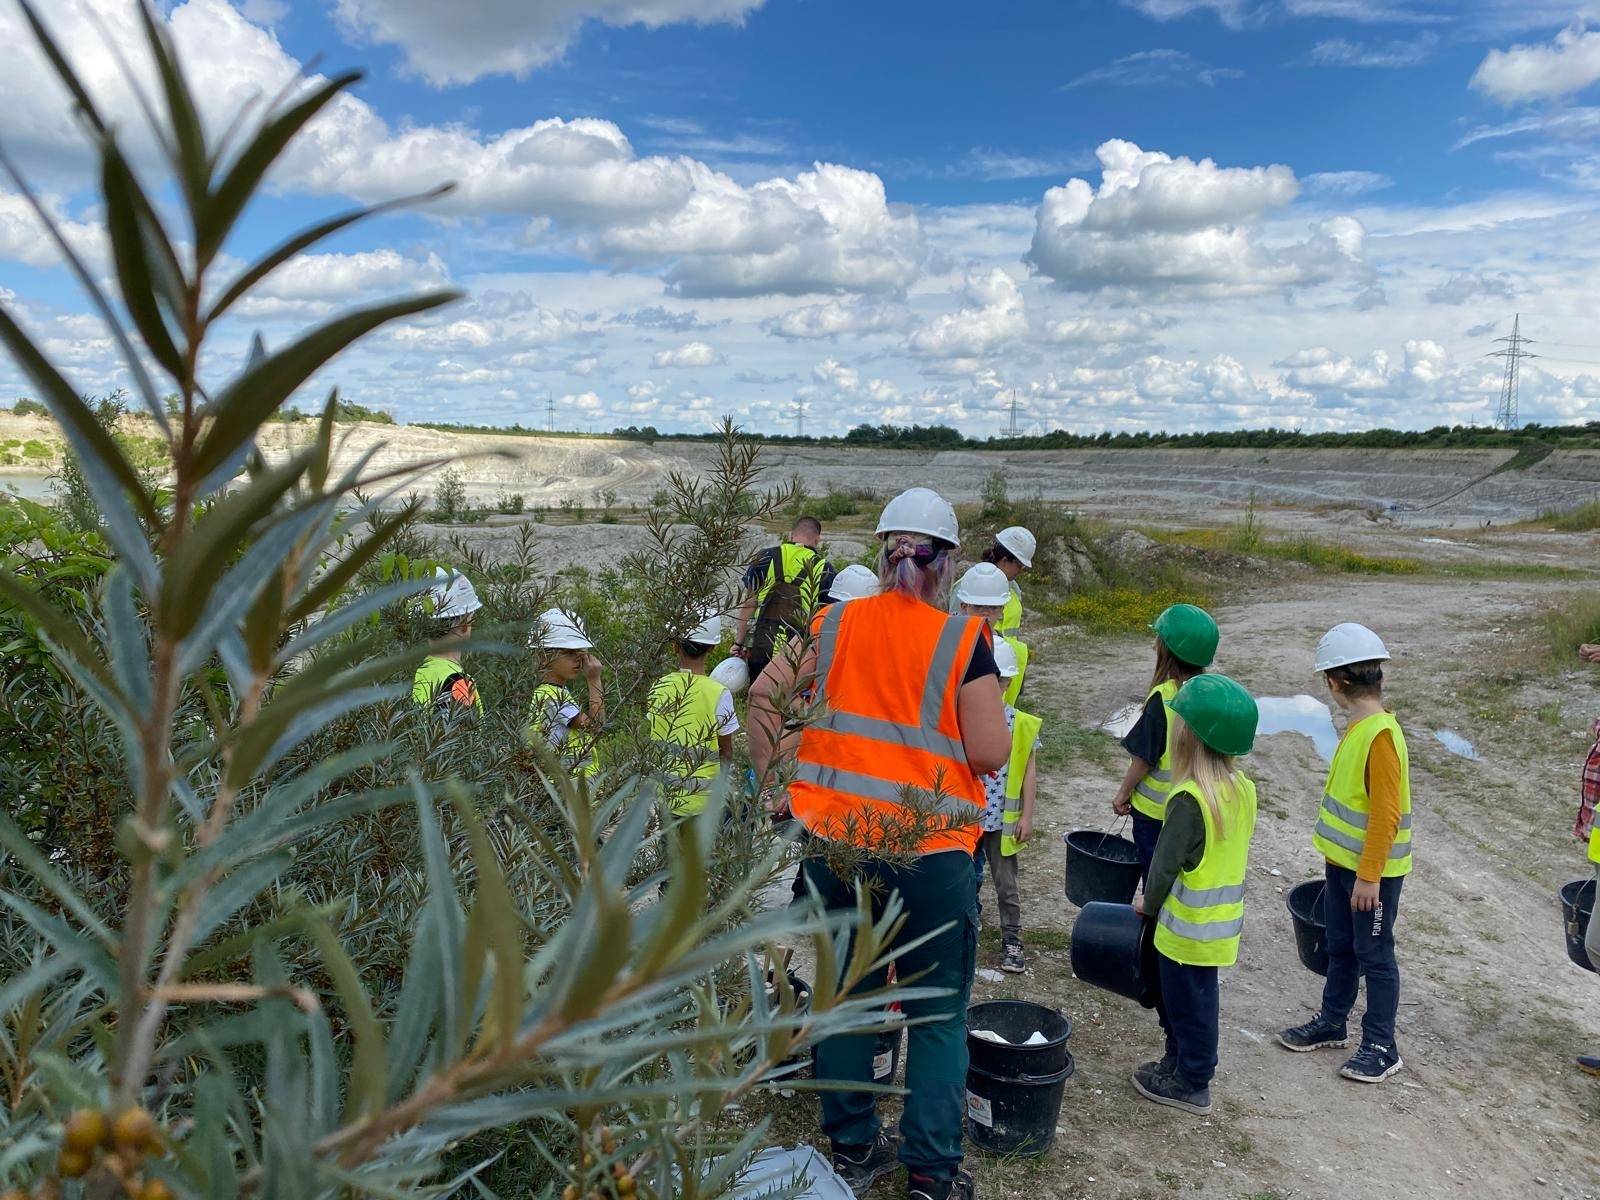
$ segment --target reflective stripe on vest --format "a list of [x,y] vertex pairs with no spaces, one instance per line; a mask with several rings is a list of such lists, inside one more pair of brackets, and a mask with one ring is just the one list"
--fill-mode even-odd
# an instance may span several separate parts
[[1147,695],[1146,702],[1157,696],[1161,698],[1166,718],[1166,735],[1160,759],[1136,786],[1131,801],[1135,810],[1148,817],[1159,821],[1165,818],[1166,800],[1172,784],[1171,756],[1174,716],[1171,705],[1180,687],[1176,680],[1166,680],[1152,689]]
[[1255,784],[1241,773],[1235,773],[1233,786],[1218,800],[1223,816],[1221,828],[1193,782],[1180,783],[1171,793],[1193,795],[1202,815],[1205,828],[1205,849],[1200,863],[1192,870],[1183,870],[1169,892],[1156,919],[1155,948],[1174,962],[1197,966],[1227,966],[1235,964],[1244,920],[1245,881],[1250,843],[1256,819],[1257,805]]
[[1017,656],[1019,672],[1006,686],[1003,693],[1003,698],[1006,704],[1014,706],[1020,695],[1029,660],[1029,648],[1026,643],[1014,636],[1004,636],[1004,640],[1011,645]]
[[1412,866],[1412,811],[1409,782],[1408,754],[1405,739],[1396,719],[1390,713],[1382,712],[1358,721],[1348,728],[1331,762],[1312,843],[1331,862],[1350,870],[1358,869],[1368,829],[1370,802],[1366,781],[1367,762],[1373,742],[1385,730],[1390,732],[1400,765],[1400,822],[1382,873],[1384,877],[1407,875]]
[[1023,612],[1020,591],[1014,580],[1010,585],[1010,593],[995,627],[995,632],[1002,635],[1016,633],[1020,628]]
[[984,623],[977,617],[950,617],[897,591],[827,607],[813,622],[817,651],[817,691],[823,714],[802,731],[790,797],[793,814],[815,835],[880,848],[919,819],[913,809],[935,815],[934,828],[916,842],[915,852],[976,847],[983,785],[967,764],[956,715],[956,698]]
[[1011,755],[1008,761],[1005,788],[1005,804],[1002,815],[1001,850],[1003,856],[1014,856],[1020,848],[1015,836],[1022,810],[1022,794],[1027,768],[1037,742],[1043,719],[1019,710],[1014,712]]
[[717,723],[717,707],[726,688],[715,680],[682,670],[666,675],[653,686],[648,703],[650,736],[654,744],[663,751],[669,765],[664,791],[674,811],[687,816],[705,809],[706,795],[721,769]]

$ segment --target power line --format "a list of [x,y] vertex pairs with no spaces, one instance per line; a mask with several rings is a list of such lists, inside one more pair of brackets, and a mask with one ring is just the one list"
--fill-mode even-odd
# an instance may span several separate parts
[[1488,353],[1487,357],[1502,357],[1507,361],[1501,394],[1494,423],[1501,428],[1509,430],[1520,427],[1518,412],[1518,399],[1520,364],[1522,359],[1539,357],[1522,348],[1531,341],[1520,334],[1520,313],[1514,317],[1513,332],[1507,337],[1493,339],[1497,343],[1507,343],[1507,349]]
[[547,391],[546,400],[546,432],[554,432],[555,409],[555,405],[552,392]]

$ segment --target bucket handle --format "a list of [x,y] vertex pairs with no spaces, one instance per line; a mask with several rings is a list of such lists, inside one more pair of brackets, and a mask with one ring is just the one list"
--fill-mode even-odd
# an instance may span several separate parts
[[1110,836],[1120,837],[1125,824],[1129,819],[1129,814],[1124,813],[1118,816],[1111,829],[1107,831]]

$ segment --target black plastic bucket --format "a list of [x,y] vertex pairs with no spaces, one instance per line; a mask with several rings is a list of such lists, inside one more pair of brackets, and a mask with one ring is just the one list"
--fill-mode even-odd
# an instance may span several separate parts
[[1026,1075],[1008,1078],[974,1066],[969,1068],[967,1079],[967,1134],[974,1145],[990,1153],[1035,1156],[1046,1154],[1054,1142],[1066,1081],[1075,1071],[1072,1056],[1067,1052],[1064,1067],[1047,1075]]
[[[994,1000],[971,1005],[967,1012],[967,1042],[971,1066],[1001,1077],[1038,1076],[1051,1074],[1065,1067],[1068,1056],[1066,1045],[1072,1029],[1070,1020],[1058,1011],[1032,1002],[1016,1000]],[[974,1036],[974,1030],[987,1030],[1006,1040],[1006,1045]],[[1023,1044],[1035,1033],[1043,1034],[1045,1041],[1034,1045]]]
[[1085,982],[1133,1000],[1140,1000],[1144,992],[1141,942],[1145,921],[1130,905],[1091,901],[1083,907],[1074,924],[1071,941],[1071,967],[1075,976]]
[[904,1040],[904,1027],[899,1027],[889,1031],[880,1032],[875,1038],[873,1059],[873,1083],[878,1084],[892,1084],[898,1074],[902,1053],[902,1047]]
[[1132,903],[1142,872],[1142,865],[1138,849],[1133,841],[1110,833],[1088,830],[1077,830],[1064,835],[1066,850],[1065,895],[1072,903],[1081,907],[1093,902]]
[[1584,944],[1588,925],[1592,917],[1596,900],[1596,882],[1594,878],[1574,880],[1562,886],[1559,896],[1563,912],[1563,924],[1567,953],[1573,963],[1587,970],[1594,971],[1595,967],[1589,958]]
[[1303,965],[1314,974],[1326,977],[1328,970],[1328,958],[1325,920],[1323,914],[1323,897],[1326,885],[1325,880],[1313,879],[1297,885],[1289,890],[1286,897],[1287,908],[1291,916],[1298,955]]

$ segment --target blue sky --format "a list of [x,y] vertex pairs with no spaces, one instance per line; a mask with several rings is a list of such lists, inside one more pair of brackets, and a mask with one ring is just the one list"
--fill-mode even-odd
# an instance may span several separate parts
[[[1600,415],[1600,302],[1591,283],[1600,253],[1600,34],[1581,5],[1525,0],[1087,0],[976,5],[826,0],[341,0],[188,0],[162,9],[218,129],[248,96],[274,93],[307,73],[363,66],[369,77],[321,123],[228,249],[242,261],[298,225],[337,208],[459,178],[464,186],[444,205],[371,223],[291,266],[226,334],[209,369],[222,378],[257,327],[272,344],[358,301],[417,287],[459,285],[468,301],[362,345],[330,371],[352,397],[407,418],[542,424],[548,394],[564,428],[703,428],[726,412],[757,428],[791,428],[799,405],[811,430],[841,432],[862,421],[950,422],[975,435],[998,431],[1013,392],[1029,428],[1170,430],[1274,424],[1316,429],[1489,420],[1499,389],[1498,362],[1483,357],[1519,310],[1547,356],[1524,369],[1523,415],[1552,422]],[[62,99],[6,9],[0,19],[0,135],[93,261],[100,253],[88,165]],[[117,386],[121,370],[17,196],[0,187],[0,296],[64,358],[86,391]],[[133,114],[130,99],[95,25],[131,46],[131,8],[121,0],[60,0],[48,18],[109,108]],[[7,365],[0,387],[27,390]]]

